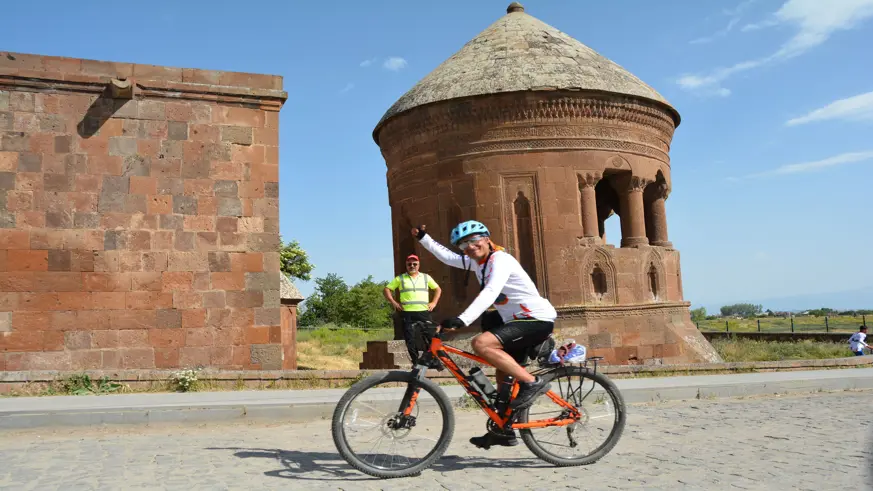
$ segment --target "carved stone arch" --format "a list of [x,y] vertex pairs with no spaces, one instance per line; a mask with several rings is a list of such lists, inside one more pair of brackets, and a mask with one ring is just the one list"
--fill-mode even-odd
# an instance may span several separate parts
[[[501,213],[500,223],[503,231],[504,245],[509,253],[516,257],[531,277],[541,295],[548,296],[547,268],[544,254],[542,216],[540,208],[538,182],[536,172],[518,173],[500,174],[499,181]],[[491,236],[499,236],[493,230]]]
[[663,302],[667,300],[667,283],[666,272],[663,259],[660,252],[656,249],[651,249],[645,257],[642,267],[641,274],[642,280],[640,284],[643,285],[642,292],[642,299],[647,302]]
[[617,303],[617,273],[613,258],[606,248],[600,247],[593,247],[587,254],[580,273],[584,303],[588,305],[613,305]]
[[659,161],[658,166],[658,171],[662,176],[667,186],[669,191],[672,187],[671,170],[670,165]]

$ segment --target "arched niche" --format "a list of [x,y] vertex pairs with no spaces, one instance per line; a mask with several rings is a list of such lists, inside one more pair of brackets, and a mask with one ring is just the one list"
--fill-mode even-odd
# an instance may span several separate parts
[[617,272],[613,259],[606,249],[601,247],[596,247],[590,249],[580,273],[584,303],[590,305],[613,305],[617,303]]
[[642,264],[641,277],[641,281],[643,296],[643,300],[647,302],[663,302],[667,301],[667,282],[665,269],[663,260],[659,252],[655,249],[651,249]]
[[514,229],[515,235],[515,241],[518,261],[522,267],[528,274],[533,282],[537,285],[537,273],[535,251],[534,226],[530,200],[524,195],[523,191],[519,190],[513,205],[515,225]]

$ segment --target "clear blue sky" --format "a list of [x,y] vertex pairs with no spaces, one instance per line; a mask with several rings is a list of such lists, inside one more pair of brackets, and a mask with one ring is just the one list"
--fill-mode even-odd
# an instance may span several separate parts
[[[704,305],[852,289],[873,284],[871,193],[873,157],[873,0],[822,0],[634,1],[528,0],[527,12],[567,33],[628,69],[662,93],[683,115],[672,147],[673,191],[667,205],[670,238],[682,254],[683,283],[687,300]],[[370,274],[381,280],[393,276],[391,236],[384,163],[370,133],[386,109],[420,79],[504,13],[509,0],[481,0],[313,2],[267,0],[229,1],[76,2],[6,2],[0,47],[13,51],[162,65],[281,74],[289,98],[281,113],[281,231],[285,239],[298,239],[309,252],[320,276],[335,271],[352,284]],[[612,219],[608,236],[619,237],[617,220]],[[311,293],[312,284],[301,284],[304,294]]]

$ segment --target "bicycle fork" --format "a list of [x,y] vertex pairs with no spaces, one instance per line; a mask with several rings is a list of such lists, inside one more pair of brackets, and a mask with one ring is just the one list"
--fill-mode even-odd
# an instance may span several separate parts
[[414,376],[414,380],[408,384],[400,405],[398,412],[401,416],[395,421],[394,425],[400,427],[410,427],[415,425],[415,417],[411,416],[414,409],[421,390],[421,386],[417,383],[420,379],[424,378],[427,368],[423,366],[416,366],[413,371]]

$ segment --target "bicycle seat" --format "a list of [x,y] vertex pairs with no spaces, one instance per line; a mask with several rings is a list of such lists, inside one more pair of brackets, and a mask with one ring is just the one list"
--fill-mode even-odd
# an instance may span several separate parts
[[556,343],[552,334],[550,334],[548,338],[542,342],[529,348],[526,353],[526,358],[520,365],[525,366],[529,365],[534,360],[539,366],[545,366],[550,365],[549,361],[549,357],[552,351],[555,347]]

